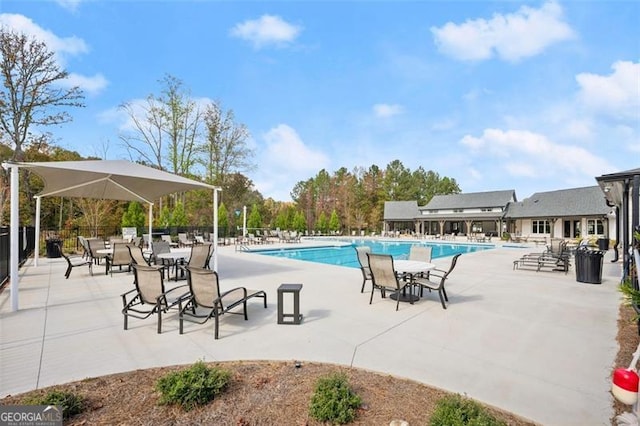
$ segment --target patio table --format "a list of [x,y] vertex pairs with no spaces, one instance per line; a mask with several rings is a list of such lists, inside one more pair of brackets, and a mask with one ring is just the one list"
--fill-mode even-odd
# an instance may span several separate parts
[[171,248],[170,252],[156,254],[156,258],[162,260],[170,260],[170,265],[175,267],[175,280],[178,281],[178,270],[177,266],[178,262],[186,262],[189,260],[191,253],[191,248]]
[[[436,265],[434,263],[412,260],[394,260],[394,268],[398,276],[408,275],[412,281],[413,274],[423,273],[435,269]],[[395,301],[399,297],[402,302],[414,302],[418,300],[420,296],[413,294],[413,289],[411,286],[411,290],[408,295],[404,290],[400,292],[393,293],[390,297]]]

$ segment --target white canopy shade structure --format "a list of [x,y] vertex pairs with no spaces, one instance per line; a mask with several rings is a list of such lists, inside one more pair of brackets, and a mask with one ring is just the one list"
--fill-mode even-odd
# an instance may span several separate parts
[[217,209],[219,188],[204,183],[124,160],[89,160],[85,161],[74,161],[21,163],[9,162],[3,163],[3,167],[11,171],[11,245],[10,282],[12,311],[18,310],[18,287],[19,283],[18,264],[18,202],[19,184],[18,174],[19,168],[27,169],[41,176],[45,184],[43,191],[36,196],[36,236],[35,265],[37,266],[38,259],[40,212],[40,198],[50,196],[137,201],[149,204],[149,235],[152,235],[152,213],[153,201],[164,195],[196,189],[207,189],[213,191],[213,216],[214,242],[213,267],[217,272],[217,254],[218,226]]

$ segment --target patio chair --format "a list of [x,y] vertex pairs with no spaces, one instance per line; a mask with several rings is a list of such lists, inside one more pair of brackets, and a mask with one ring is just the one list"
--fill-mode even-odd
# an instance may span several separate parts
[[368,246],[356,246],[355,249],[357,254],[357,258],[360,265],[361,273],[362,271],[363,280],[361,289],[361,293],[363,293],[365,287],[366,281],[371,281],[372,279],[371,275],[371,271],[368,264],[368,260],[367,253],[371,253],[371,248]]
[[560,259],[564,264],[568,263],[569,259],[571,255],[570,251],[567,246],[568,242],[564,239],[560,239],[552,238],[548,247],[547,245],[547,250],[544,254],[552,256],[554,258]]
[[114,244],[119,243],[129,243],[129,240],[119,237],[110,237],[109,240],[109,246],[112,247],[113,247]]
[[127,248],[129,252],[130,257],[132,266],[137,265],[147,266],[163,271],[163,278],[165,277],[164,274],[165,269],[167,269],[165,265],[159,265],[151,264],[148,258],[144,256],[143,250],[141,247],[129,245]]
[[188,262],[185,264],[176,263],[176,273],[181,270],[181,275],[185,274],[186,269],[190,267],[206,269],[210,269],[209,265],[213,247],[212,243],[204,243],[192,245],[191,249],[191,253]]
[[143,234],[142,237],[142,243],[143,247],[151,248],[150,247],[150,245],[151,239],[149,234]]
[[551,238],[546,250],[547,253],[556,254],[558,255],[562,253],[566,243],[564,239],[558,238]]
[[[183,335],[183,322],[188,321],[203,324],[211,318],[214,318],[214,338],[219,339],[219,317],[226,313],[243,315],[245,320],[248,320],[247,309],[247,300],[253,297],[263,298],[265,308],[267,308],[267,299],[266,292],[259,290],[249,290],[244,287],[237,287],[224,292],[220,292],[219,279],[217,272],[208,269],[187,267],[187,276],[189,291],[188,297],[179,302],[179,332]],[[242,306],[241,312],[235,309]]]
[[[115,266],[118,266],[120,272],[130,272],[132,260],[131,259],[131,255],[128,248],[129,244],[125,243],[117,242],[112,244],[113,253],[106,257],[107,264],[106,266],[109,272],[112,277],[113,271]],[[127,267],[126,270],[122,270],[123,265]]]
[[156,241],[151,243],[151,249],[150,262],[157,263],[158,259],[157,254],[165,253],[169,253],[171,250],[171,246],[169,242],[163,241]]
[[193,240],[192,240],[188,238],[186,233],[178,233],[178,241],[180,246],[183,247],[188,247],[193,245],[194,244]]
[[161,241],[168,242],[171,248],[172,247],[178,247],[179,245],[179,243],[173,241],[170,235],[168,235],[164,234],[166,235],[161,235]]
[[81,247],[82,247],[83,251],[82,257],[85,258],[90,259],[90,250],[88,246],[87,239],[83,236],[79,236],[77,237]]
[[177,262],[172,259],[161,259],[156,255],[164,253],[171,253],[171,247],[169,242],[163,241],[156,241],[151,244],[152,253],[149,260],[149,264],[159,265],[167,270],[168,277],[172,268],[177,271]]
[[[370,299],[370,305],[372,302],[374,293],[376,288],[379,288],[382,292],[382,298],[386,297],[384,291],[387,290],[397,293],[397,297],[396,312],[399,308],[400,296],[400,292],[405,290],[405,289],[409,282],[399,280],[396,274],[393,264],[393,259],[392,255],[367,253],[369,267],[371,271],[373,287]],[[413,299],[411,298],[409,303],[413,304]]]
[[128,318],[131,317],[139,319],[145,319],[153,315],[157,315],[157,333],[160,334],[162,329],[162,314],[167,312],[171,309],[179,307],[181,299],[187,298],[186,285],[176,287],[165,292],[162,270],[153,267],[135,264],[133,267],[135,275],[135,289],[129,291],[121,295],[123,304],[122,313],[124,317],[124,329],[128,330]]
[[92,267],[93,263],[91,259],[86,258],[83,256],[75,256],[71,257],[64,253],[60,244],[56,244],[59,251],[63,257],[66,261],[68,266],[65,272],[65,278],[68,279],[73,268],[75,267],[88,265],[90,274],[93,275]]
[[102,260],[107,258],[108,254],[106,253],[99,253],[96,251],[101,250],[106,248],[105,240],[95,238],[91,238],[86,240],[89,250],[89,255],[94,264],[99,264]]
[[438,291],[438,293],[443,309],[447,308],[445,301],[448,302],[448,297],[445,288],[445,284],[448,277],[454,269],[461,254],[459,253],[452,257],[451,263],[447,271],[439,269],[434,269],[430,271],[430,278],[423,278],[417,277],[413,279],[414,285],[420,286],[420,297],[422,297],[424,288],[431,290]]
[[193,267],[209,269],[209,264],[212,254],[213,248],[213,244],[208,242],[203,242],[203,243],[192,246],[191,253],[189,260],[187,265]]
[[[409,252],[408,260],[413,260],[430,263],[432,259],[432,246],[412,245]],[[420,272],[417,276],[424,278],[429,278],[429,272]]]

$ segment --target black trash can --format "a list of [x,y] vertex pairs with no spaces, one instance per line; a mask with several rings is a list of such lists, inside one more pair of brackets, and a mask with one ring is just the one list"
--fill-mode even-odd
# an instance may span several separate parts
[[57,258],[61,257],[61,255],[59,247],[62,243],[62,240],[58,238],[49,238],[47,239],[46,240],[46,254],[48,258]]
[[607,238],[599,238],[597,241],[598,246],[599,250],[605,251],[609,249],[609,239]]
[[597,250],[591,250],[584,248],[580,248],[576,251],[575,258],[576,280],[579,282],[595,284],[601,284],[602,281],[603,251]]

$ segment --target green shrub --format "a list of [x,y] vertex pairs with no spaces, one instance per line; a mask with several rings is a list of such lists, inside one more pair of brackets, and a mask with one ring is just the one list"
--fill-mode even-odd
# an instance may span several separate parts
[[51,390],[45,394],[25,398],[22,403],[26,405],[52,405],[61,407],[63,411],[63,418],[67,419],[84,411],[86,407],[85,399],[80,395],[70,392],[55,390]]
[[479,404],[471,399],[470,399],[457,394],[445,397],[438,401],[436,408],[430,419],[430,426],[500,426],[507,424],[496,419],[490,414]]
[[167,374],[159,379],[156,383],[156,388],[161,394],[159,404],[179,404],[187,411],[193,408],[197,405],[203,405],[213,400],[216,396],[221,394],[227,388],[231,375],[230,371],[215,367],[207,367],[203,361],[198,361],[190,367],[185,369]]
[[354,420],[356,416],[356,411],[362,402],[360,397],[350,390],[347,378],[344,374],[335,373],[318,379],[311,402],[309,412],[311,417],[319,421],[331,422],[335,424],[343,424],[348,423]]

